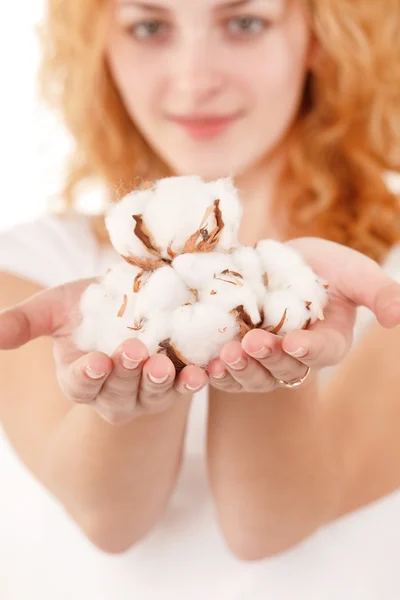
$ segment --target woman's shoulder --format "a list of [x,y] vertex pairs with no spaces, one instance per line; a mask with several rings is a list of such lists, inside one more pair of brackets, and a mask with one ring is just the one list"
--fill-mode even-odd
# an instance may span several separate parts
[[97,241],[92,225],[92,216],[71,211],[61,214],[46,214],[33,220],[24,222],[14,226],[0,233],[0,270],[7,271],[48,287],[58,285],[70,280],[99,275],[103,272],[104,261],[111,256],[112,247],[102,245]]

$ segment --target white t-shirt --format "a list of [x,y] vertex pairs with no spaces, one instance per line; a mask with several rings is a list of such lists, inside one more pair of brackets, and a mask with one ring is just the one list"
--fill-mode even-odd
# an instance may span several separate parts
[[[242,562],[233,557],[227,548],[218,528],[207,484],[204,456],[204,447],[207,397],[204,390],[195,396],[189,422],[185,459],[179,481],[163,519],[141,543],[122,555],[106,555],[90,544],[60,504],[35,478],[21,462],[0,428],[0,600],[170,600],[398,600],[400,596],[400,490],[325,527],[301,544],[278,557],[253,563]],[[119,257],[112,249],[99,249],[89,228],[87,218],[74,216],[62,221],[52,215],[34,222],[24,224],[0,235],[0,268],[46,286],[52,286],[75,279],[103,274],[108,266]],[[385,268],[400,281],[400,249],[392,253]],[[365,313],[360,316],[359,333],[366,322]]]

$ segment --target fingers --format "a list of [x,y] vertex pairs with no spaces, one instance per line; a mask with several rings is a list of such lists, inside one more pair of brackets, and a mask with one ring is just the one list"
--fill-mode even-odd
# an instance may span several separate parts
[[139,393],[139,399],[141,407],[147,411],[156,412],[160,412],[170,407],[175,396],[171,393],[173,389],[175,377],[175,369],[173,363],[164,354],[157,354],[150,357],[143,367]]
[[207,385],[208,381],[207,375],[203,370],[196,366],[192,365],[185,367],[177,377],[172,363],[165,355],[159,354],[151,357],[146,363],[143,369],[140,394],[140,405],[144,407],[147,411],[158,412],[166,409],[177,399],[177,394],[182,395],[191,395],[199,391]]
[[375,309],[374,311],[378,321],[383,327],[390,328],[400,325],[400,286],[396,283],[391,282],[386,285],[384,285],[378,292],[375,299]]
[[330,241],[317,238],[300,238],[295,240],[291,240],[288,244],[300,252],[305,260],[310,263],[314,270],[328,281],[332,289],[336,288],[341,295],[349,302],[356,306],[366,306],[374,313],[379,323],[385,327],[393,327],[400,324],[400,285],[387,275],[375,261],[360,252]]
[[7,350],[17,348],[38,337],[52,335],[65,324],[66,320],[70,318],[70,313],[73,303],[92,280],[81,280],[65,285],[41,291],[13,307],[0,312],[0,349]]
[[183,369],[176,379],[175,384],[175,390],[180,394],[192,394],[196,393],[206,386],[208,382],[207,374],[199,367],[193,365],[189,365]]
[[[213,386],[222,391],[233,392],[259,392],[265,393],[272,392],[277,386],[277,380],[291,381],[303,377],[307,369],[303,364],[283,352],[280,338],[262,330],[253,330],[244,337],[242,343],[235,341],[227,343],[221,352],[220,360],[215,360],[210,363],[208,370]],[[226,369],[225,377],[217,377],[223,374]]]
[[96,400],[96,408],[106,420],[114,422],[126,422],[132,419],[135,415],[138,392],[140,384],[142,367],[143,363],[148,359],[148,353],[146,347],[142,342],[136,339],[129,339],[112,355],[113,368],[112,372],[106,379],[100,391]]
[[231,393],[236,393],[244,391],[242,385],[234,379],[234,378],[229,372],[224,362],[219,358],[211,360],[207,368],[207,372],[210,378],[210,382],[213,387],[221,391],[225,391]]
[[112,370],[112,360],[105,354],[98,352],[94,352],[83,356],[72,363],[68,366],[60,373],[59,378],[60,387],[67,398],[73,402],[85,404],[89,404],[93,402],[99,394],[104,382],[109,374]]
[[311,368],[321,368],[336,365],[343,359],[351,347],[353,336],[355,313],[345,302],[336,298],[327,308],[324,321],[319,321],[309,330],[302,330],[294,331],[286,335],[282,342],[282,350]]
[[253,357],[262,368],[270,373],[273,379],[274,387],[276,386],[276,380],[281,380],[287,382],[298,379],[304,376],[307,370],[303,363],[285,353],[282,347],[282,339],[277,336],[262,330],[252,330],[243,338],[241,346],[244,352]]

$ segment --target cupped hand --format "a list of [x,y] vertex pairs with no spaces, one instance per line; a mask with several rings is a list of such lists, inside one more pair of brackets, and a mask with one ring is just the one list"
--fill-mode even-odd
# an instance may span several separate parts
[[318,238],[300,238],[286,242],[299,252],[316,273],[329,283],[329,303],[325,310],[325,319],[318,322],[306,330],[294,331],[283,338],[260,329],[249,331],[241,342],[235,341],[226,344],[218,359],[213,360],[208,367],[211,385],[219,389],[230,392],[272,392],[283,382],[295,382],[304,378],[310,369],[315,372],[324,367],[337,365],[347,354],[352,345],[357,307],[364,306],[371,310],[380,325],[387,328],[392,328],[400,324],[400,285],[390,278],[375,261],[360,253],[339,244]]
[[149,357],[146,346],[137,339],[128,339],[110,356],[98,351],[86,353],[75,347],[72,334],[80,321],[79,301],[83,291],[96,279],[88,279],[71,282],[58,287],[47,289],[0,313],[0,349],[4,350],[17,348],[40,336],[49,336],[53,338],[57,378],[62,392],[71,402],[90,405],[106,420],[112,424],[125,423],[142,414],[160,412],[168,409],[180,396],[192,394],[206,385],[207,377],[203,370],[195,366],[186,366],[177,377],[174,365],[166,356],[160,354]]

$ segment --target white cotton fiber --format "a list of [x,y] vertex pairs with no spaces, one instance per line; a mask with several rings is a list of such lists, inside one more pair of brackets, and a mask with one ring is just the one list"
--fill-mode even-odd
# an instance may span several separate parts
[[134,233],[136,222],[133,216],[142,214],[154,194],[151,190],[143,190],[130,193],[116,204],[109,207],[106,217],[105,222],[110,238],[112,244],[121,256],[136,256],[142,258],[154,258],[153,254],[149,252],[143,243]]
[[234,265],[234,270],[238,271],[244,277],[251,287],[256,295],[259,305],[263,304],[266,291],[266,280],[264,277],[264,273],[259,255],[255,249],[249,246],[241,246],[232,253],[231,255]]
[[215,197],[220,200],[220,208],[223,215],[224,225],[218,243],[216,247],[216,251],[228,251],[239,246],[238,235],[239,225],[241,221],[243,209],[239,197],[238,192],[231,178],[224,178],[208,184]]
[[233,316],[216,307],[209,306],[199,302],[195,304],[181,307],[173,311],[172,320],[171,344],[177,348],[179,352],[188,362],[205,367],[213,357],[218,356],[224,344],[236,337],[239,330],[238,324]]
[[170,312],[154,312],[144,321],[142,329],[138,333],[137,338],[143,342],[147,348],[149,355],[152,355],[158,352],[159,348],[159,342],[170,337],[171,333],[171,316]]
[[[236,194],[230,192],[230,188],[219,181],[216,186],[205,182],[196,176],[186,176],[184,177],[171,177],[160,180],[155,187],[152,201],[147,204],[143,214],[143,220],[159,246],[162,258],[167,259],[171,256],[171,250],[174,255],[182,253],[190,238],[201,230],[205,232],[204,237],[213,233],[218,227],[216,216],[217,207],[214,203],[219,202],[219,210],[221,210],[221,200],[218,196],[217,191],[224,194],[223,204],[228,207],[224,214],[223,220],[224,224],[218,237],[218,245],[215,249],[229,250],[237,241],[237,233],[240,222],[240,205]],[[200,233],[195,243],[199,244],[202,240]]]
[[121,260],[112,265],[112,266],[104,276],[102,282],[105,286],[111,290],[118,291],[125,293],[134,292],[135,280],[138,287],[139,285],[140,274],[144,272],[142,269],[133,265],[129,265],[125,260]]
[[156,311],[171,311],[183,304],[195,301],[193,293],[172,267],[167,265],[152,272],[145,283],[136,296],[134,313],[136,316],[143,315],[147,316]]
[[328,298],[327,285],[303,260],[300,254],[291,247],[272,240],[263,240],[254,248],[240,245],[237,239],[242,210],[237,191],[230,178],[207,183],[198,176],[167,177],[155,183],[152,189],[131,193],[109,210],[106,220],[111,242],[122,258],[111,267],[100,281],[88,287],[82,296],[80,305],[82,320],[73,335],[77,347],[84,351],[100,350],[111,356],[128,338],[138,338],[145,344],[150,355],[160,352],[167,353],[179,371],[186,364],[195,364],[204,367],[219,354],[224,344],[233,339],[241,339],[249,329],[260,327],[282,336],[293,330],[307,327],[322,318]]
[[179,256],[173,261],[172,266],[182,279],[189,287],[199,289],[205,286],[216,275],[227,269],[234,270],[235,265],[230,255],[218,252],[213,252],[209,253],[198,253],[184,254]]
[[257,298],[249,284],[240,276],[234,272],[229,271],[228,273],[218,273],[204,286],[199,290],[199,300],[205,304],[217,307],[226,312],[230,312],[239,306],[243,306],[244,312],[248,314],[254,327],[261,323],[261,318]]
[[264,311],[264,315],[263,328],[273,332],[280,336],[285,335],[291,331],[303,328],[310,318],[310,314],[305,308],[304,302],[290,291],[286,290],[276,291],[266,294],[263,307]]

